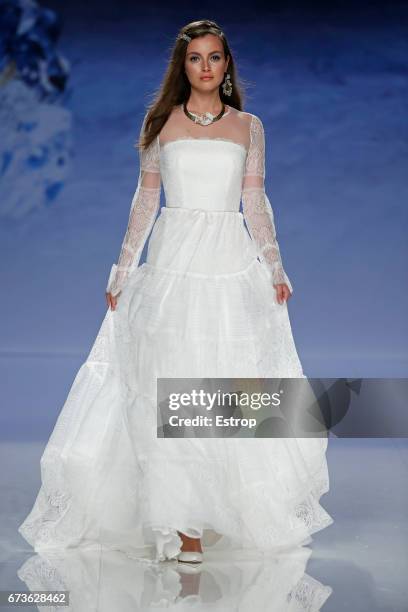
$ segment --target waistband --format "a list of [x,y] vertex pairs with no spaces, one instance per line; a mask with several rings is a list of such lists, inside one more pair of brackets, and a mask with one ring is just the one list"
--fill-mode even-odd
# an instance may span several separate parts
[[169,206],[166,205],[161,208],[161,212],[177,211],[193,214],[223,214],[234,215],[243,217],[243,215],[240,211],[230,210],[210,210],[198,208],[192,208]]

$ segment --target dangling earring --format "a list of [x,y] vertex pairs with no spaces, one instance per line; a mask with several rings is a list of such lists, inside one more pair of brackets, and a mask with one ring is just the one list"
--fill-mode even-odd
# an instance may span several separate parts
[[224,95],[229,96],[231,96],[232,92],[232,83],[230,79],[230,74],[228,73],[226,73],[225,80],[222,85],[222,87]]

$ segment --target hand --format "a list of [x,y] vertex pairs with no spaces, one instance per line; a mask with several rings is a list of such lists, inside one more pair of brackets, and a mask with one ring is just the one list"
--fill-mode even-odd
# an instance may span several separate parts
[[108,307],[112,308],[111,309],[111,310],[115,310],[116,308],[118,298],[121,292],[119,292],[119,294],[115,296],[113,296],[110,292],[106,292],[105,294]]
[[288,285],[284,283],[280,284],[277,284],[273,286],[276,288],[277,300],[279,304],[283,304],[283,303],[288,301],[292,294],[289,289]]

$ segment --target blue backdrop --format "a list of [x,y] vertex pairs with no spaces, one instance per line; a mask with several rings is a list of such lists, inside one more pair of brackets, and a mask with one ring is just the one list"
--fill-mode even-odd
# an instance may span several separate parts
[[[133,2],[107,2],[67,3],[49,2],[43,5],[58,13],[60,32],[48,35],[49,88],[44,75],[31,84],[26,70],[24,91],[10,88],[19,78],[10,69],[11,57],[2,66],[9,71],[0,86],[3,97],[3,130],[0,245],[2,298],[0,370],[2,382],[1,438],[6,439],[47,439],[78,369],[87,356],[106,311],[105,288],[111,265],[117,260],[138,175],[138,155],[133,147],[146,106],[159,86],[176,32],[184,23],[205,17],[219,22],[228,37],[246,90],[245,109],[261,117],[267,134],[266,187],[273,207],[283,262],[295,289],[288,307],[297,348],[307,376],[369,376],[398,377],[407,375],[407,328],[408,296],[406,280],[407,252],[407,9],[399,3],[330,3],[330,7],[311,3],[252,3],[246,7],[200,2],[197,10],[189,3],[147,3],[142,9]],[[25,119],[23,135],[9,111]],[[36,52],[35,46],[28,48],[28,57]]]

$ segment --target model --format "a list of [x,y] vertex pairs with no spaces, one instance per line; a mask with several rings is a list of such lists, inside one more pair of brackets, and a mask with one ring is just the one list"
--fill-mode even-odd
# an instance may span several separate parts
[[[205,20],[188,24],[179,32],[158,98],[145,115],[140,133],[140,174],[120,255],[110,274],[106,294],[108,310],[87,360],[80,368],[41,459],[42,483],[34,507],[18,530],[36,550],[82,546],[112,548],[156,562],[168,559],[201,563],[206,544],[216,549],[251,548],[262,552],[310,543],[312,534],[334,522],[318,501],[329,488],[326,454],[327,438],[157,438],[156,378],[242,378],[305,377],[293,339],[286,303],[294,291],[282,265],[271,206],[265,191],[265,140],[263,123],[257,115],[243,111],[235,65],[224,33],[214,22]],[[139,266],[142,249],[151,231],[146,262]],[[160,208],[161,183],[165,194],[165,206]]]

